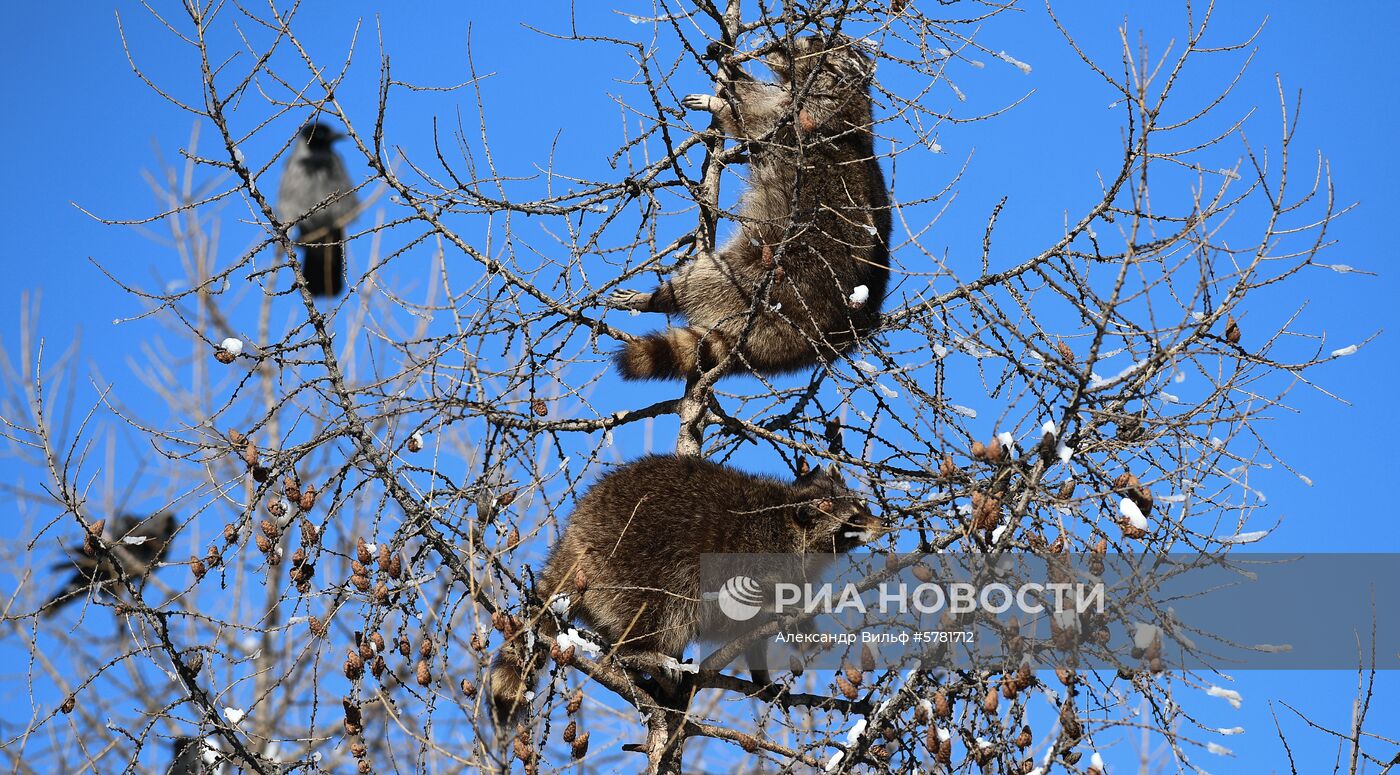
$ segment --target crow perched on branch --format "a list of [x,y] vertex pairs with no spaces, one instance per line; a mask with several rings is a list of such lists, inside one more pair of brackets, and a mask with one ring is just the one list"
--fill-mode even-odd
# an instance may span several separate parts
[[334,298],[342,293],[344,282],[344,229],[357,212],[358,204],[353,185],[342,159],[332,148],[332,143],[346,136],[327,125],[312,120],[300,130],[284,169],[278,192],[277,216],[282,222],[296,224],[296,241],[303,246],[303,275],[313,296]]
[[122,515],[113,527],[111,539],[102,539],[100,523],[94,523],[94,532],[86,537],[84,543],[70,552],[71,559],[59,564],[56,568],[73,567],[74,572],[64,587],[40,608],[46,616],[52,616],[67,604],[93,590],[103,591],[124,577],[132,579],[144,578],[167,554],[176,525],[174,514],[163,512],[145,519],[134,515]]

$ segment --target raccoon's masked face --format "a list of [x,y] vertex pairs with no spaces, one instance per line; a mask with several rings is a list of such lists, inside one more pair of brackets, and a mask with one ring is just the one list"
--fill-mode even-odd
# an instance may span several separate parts
[[811,551],[826,552],[845,552],[869,541],[885,530],[885,522],[870,511],[862,498],[848,487],[834,467],[822,467],[799,475],[796,483],[804,498],[795,518],[799,527],[810,536],[809,545]]

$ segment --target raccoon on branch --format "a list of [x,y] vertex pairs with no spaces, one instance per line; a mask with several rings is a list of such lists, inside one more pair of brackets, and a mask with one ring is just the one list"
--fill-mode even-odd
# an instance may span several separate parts
[[[722,553],[828,554],[849,551],[884,525],[830,468],[804,471],[792,483],[745,472],[697,457],[647,456],[606,474],[581,497],[559,542],[551,550],[536,587],[539,598],[552,606],[565,607],[564,618],[581,620],[608,640],[622,654],[659,654],[679,660],[700,632],[725,635],[735,624],[716,621],[701,602],[700,555]],[[497,725],[513,722],[526,710],[536,671],[543,665],[549,645],[523,631],[508,627],[507,639],[493,661],[487,681]],[[538,631],[547,639],[557,636],[551,618],[543,615]]]
[[750,179],[737,207],[738,230],[717,252],[705,252],[651,292],[616,290],[608,302],[617,308],[681,315],[689,324],[634,338],[614,358],[623,379],[689,379],[727,362],[726,375],[750,370],[767,375],[787,373],[840,358],[876,327],[890,275],[888,242],[893,224],[886,184],[874,147],[871,83],[874,65],[852,38],[805,36],[765,57],[775,82],[758,81],[734,66],[721,82],[722,97],[698,94],[684,98],[685,108],[708,111],[725,134],[748,142]]

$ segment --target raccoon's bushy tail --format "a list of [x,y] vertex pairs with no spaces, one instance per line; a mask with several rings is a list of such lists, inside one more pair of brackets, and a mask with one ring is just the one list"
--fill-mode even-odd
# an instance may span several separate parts
[[732,346],[730,340],[717,330],[692,327],[675,327],[637,338],[627,343],[615,358],[617,368],[622,378],[629,380],[643,380],[686,379],[713,368],[727,357]]
[[[537,670],[543,665],[547,655],[547,649],[537,637],[522,628],[510,627],[516,632],[509,636],[493,660],[486,681],[492,706],[493,720],[498,729],[506,729],[514,725],[528,711],[530,703],[526,695],[534,688]],[[555,629],[547,621],[541,623],[540,629],[545,643],[551,642],[551,634]]]

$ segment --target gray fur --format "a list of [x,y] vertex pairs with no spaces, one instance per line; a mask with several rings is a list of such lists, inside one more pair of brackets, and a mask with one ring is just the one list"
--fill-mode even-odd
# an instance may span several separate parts
[[[751,370],[763,374],[785,373],[835,359],[850,350],[877,325],[889,277],[888,241],[892,226],[886,183],[874,150],[870,85],[874,67],[851,39],[810,36],[794,40],[790,51],[779,49],[766,60],[777,81],[759,82],[738,71],[723,86],[724,97],[691,94],[682,101],[687,108],[710,111],[724,133],[749,142],[749,182],[738,208],[739,229],[717,252],[702,254],[651,293],[621,290],[609,300],[616,307],[682,315],[689,325],[634,339],[617,355],[617,366],[625,379],[689,378],[722,362],[748,333],[726,373]],[[768,305],[760,305],[750,325],[755,295],[771,275]],[[855,305],[847,299],[862,284],[868,291],[868,301]]]

